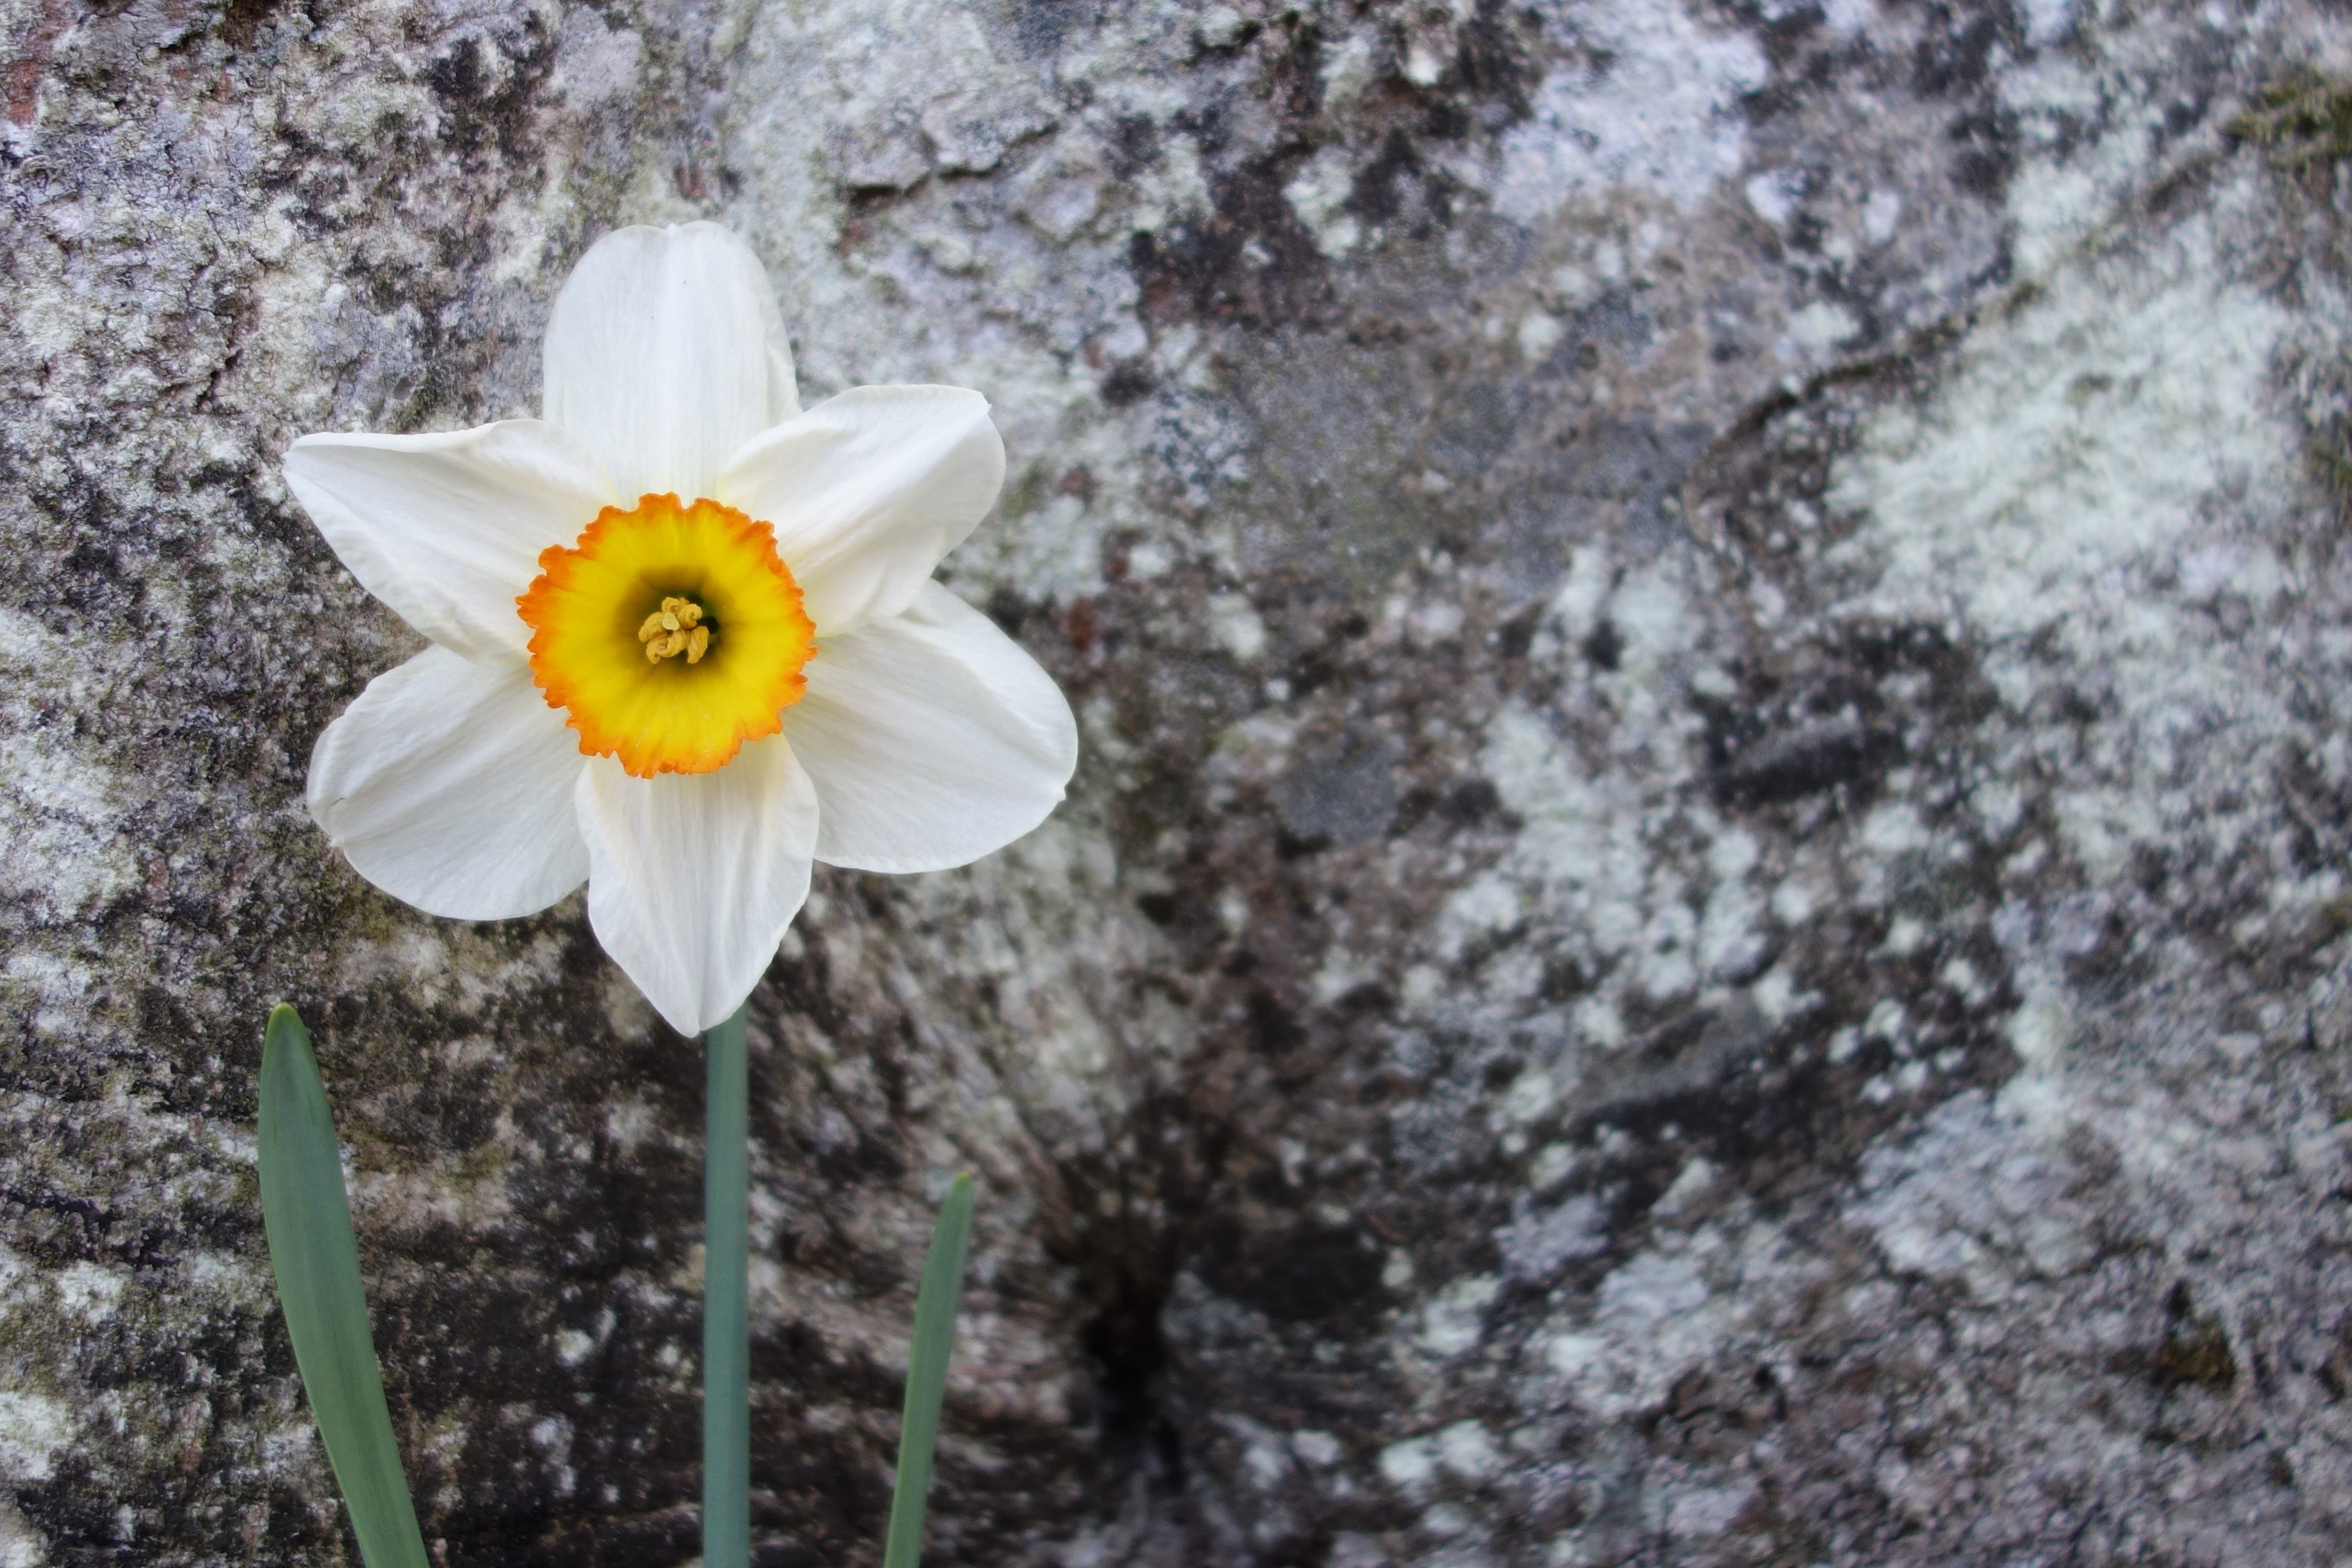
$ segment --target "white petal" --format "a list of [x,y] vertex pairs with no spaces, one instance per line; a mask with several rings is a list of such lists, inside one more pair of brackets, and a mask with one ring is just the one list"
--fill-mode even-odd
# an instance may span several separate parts
[[783,716],[787,731],[815,785],[821,808],[815,858],[829,864],[887,872],[934,870],[968,863],[1026,834],[1062,799],[1076,762],[1077,734],[1068,703],[1044,669],[986,617],[936,584],[926,586],[909,611],[824,643],[806,668],[807,694]]
[[945,554],[958,545],[993,505],[1004,474],[1004,450],[980,394],[955,386],[866,386],[839,395],[755,439],[729,463],[716,498],[772,525],[781,555],[800,584],[821,641],[906,609]]
[[667,1021],[682,1034],[696,1034],[727,1019],[758,982],[808,893],[818,814],[816,793],[783,737],[747,744],[727,765],[708,773],[633,778],[610,759],[593,760],[581,777],[577,796],[579,819],[590,857],[589,915],[599,941]]
[[718,474],[731,454],[753,435],[799,412],[788,340],[770,281],[758,258],[743,241],[718,225],[699,221],[681,227],[630,226],[604,237],[580,260],[553,304],[543,346],[544,416],[588,442],[607,466],[625,498],[667,491],[686,500],[716,496]]
[[589,858],[575,821],[574,792],[584,762],[574,734],[545,702],[524,665],[473,661],[436,647],[377,678],[322,734],[312,752],[308,794],[310,814],[361,875],[387,893],[436,916],[477,920],[516,917],[544,909],[578,886],[588,876]]
[[616,492],[587,446],[551,424],[517,419],[456,432],[418,436],[311,435],[298,440],[284,460],[289,485],[337,554],[362,585],[431,640],[471,657],[522,656],[530,633],[514,603],[538,574],[538,554],[551,543],[571,543]]

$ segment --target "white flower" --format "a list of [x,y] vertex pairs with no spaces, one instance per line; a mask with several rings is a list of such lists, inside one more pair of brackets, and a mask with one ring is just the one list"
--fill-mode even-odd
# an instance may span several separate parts
[[555,301],[544,345],[544,416],[426,436],[312,435],[297,441],[285,464],[292,490],[353,575],[436,646],[373,681],[318,741],[308,783],[310,813],[362,877],[434,915],[480,920],[536,912],[584,881],[597,938],[672,1026],[691,1035],[725,1019],[752,989],[807,895],[813,861],[892,873],[947,868],[987,854],[1034,828],[1061,798],[1076,760],[1076,731],[1067,703],[1045,672],[992,623],[929,578],[995,501],[1003,450],[978,393],[928,384],[856,388],[802,413],[782,318],[760,261],[726,229],[703,223],[608,235],[584,256]]

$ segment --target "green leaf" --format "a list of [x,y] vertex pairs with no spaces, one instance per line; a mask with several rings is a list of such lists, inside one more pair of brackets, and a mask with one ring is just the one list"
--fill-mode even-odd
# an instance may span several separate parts
[[915,1568],[919,1559],[934,1449],[963,1277],[973,1198],[971,1177],[960,1173],[951,1184],[931,1241],[918,1300],[895,1487],[884,1558],[884,1568]]
[[258,1136],[259,1173],[265,1224],[273,1273],[304,1387],[368,1568],[430,1568],[396,1448],[372,1341],[354,1238],[331,1115],[307,1031],[292,1006],[281,1004],[269,1016],[262,1065]]

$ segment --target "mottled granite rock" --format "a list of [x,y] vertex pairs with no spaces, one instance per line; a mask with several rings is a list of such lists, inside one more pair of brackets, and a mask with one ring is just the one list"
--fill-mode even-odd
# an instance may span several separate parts
[[0,615],[0,1565],[355,1563],[270,1300],[252,1173],[253,1079],[268,1003],[309,1013],[349,1146],[380,1339],[428,1534],[450,1566],[676,1564],[695,1551],[698,1065],[598,952],[575,899],[535,921],[464,928],[397,907],[332,859],[299,806],[304,758],[323,722],[417,640],[346,577],[284,492],[276,457],[303,429],[446,427],[532,408],[546,301],[584,242],[614,222],[719,216],[752,237],[783,286],[810,392],[903,378],[971,384],[994,398],[1014,464],[1002,510],[950,572],[1069,687],[1087,742],[1072,805],[1029,841],[965,873],[906,880],[828,873],[755,1003],[755,1528],[769,1568],[874,1560],[919,1242],[948,1173],[974,1168],[984,1202],[938,1500],[934,1561],[999,1565],[2313,1563],[2352,1552],[2352,564],[2305,453],[2352,414],[2345,201],[2326,168],[2284,176],[2224,127],[2263,83],[2352,63],[2352,28],[2314,0],[2126,6],[2073,0],[1469,0],[1409,5],[900,0],[483,5],[476,0],[8,0],[5,73]]

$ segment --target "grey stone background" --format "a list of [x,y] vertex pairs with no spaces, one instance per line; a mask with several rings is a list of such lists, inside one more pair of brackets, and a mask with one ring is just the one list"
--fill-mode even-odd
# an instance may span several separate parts
[[1143,0],[0,0],[0,1566],[356,1563],[270,1298],[253,1176],[254,1079],[267,1005],[291,998],[313,1019],[345,1139],[394,1409],[437,1560],[450,1566],[679,1564],[696,1552],[699,1053],[663,1030],[593,942],[576,899],[533,921],[467,928],[399,908],[333,859],[299,805],[307,751],[327,720],[417,640],[344,575],[283,489],[277,458],[304,430],[444,428],[535,409],[538,332],[570,260],[613,224],[717,216],[751,238],[781,285],[810,395],[871,380],[949,380],[994,400],[1013,465],[1002,508],[950,573],[1066,683],[1086,740],[1072,803],[1032,838],[964,873],[907,879],[827,873],[755,1001],[754,1523],[765,1568],[875,1561],[919,1247],[948,1174],[974,1169],[983,1205],[937,1501],[933,1562],[993,1565],[2296,1564],[2352,1561],[2351,921],[2352,589],[2337,503],[2309,473],[2352,412],[2344,200],[2326,163],[2290,174],[2226,128],[2266,85],[2352,64],[2352,27],[2317,0],[1570,0],[1185,5]]

